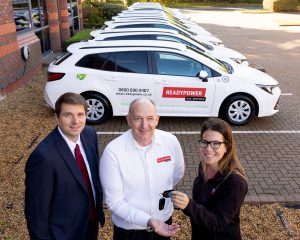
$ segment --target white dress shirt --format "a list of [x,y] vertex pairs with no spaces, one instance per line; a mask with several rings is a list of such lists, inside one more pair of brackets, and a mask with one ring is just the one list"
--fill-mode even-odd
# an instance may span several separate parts
[[94,198],[95,201],[95,192],[93,182],[91,176],[91,174],[89,164],[87,159],[86,154],[79,135],[78,139],[74,142],[67,138],[64,134],[60,129],[58,126],[58,129],[61,135],[66,142],[72,153],[74,157],[74,158],[76,162],[75,152],[75,148],[77,143],[79,145],[80,151],[83,157],[87,170],[91,184]]
[[108,144],[104,151],[100,161],[100,172],[101,182],[105,195],[107,204],[112,213],[112,221],[117,226],[126,229],[146,229],[148,221],[150,217],[164,221],[168,220],[171,216],[173,211],[173,206],[170,198],[166,198],[164,210],[159,211],[159,200],[163,191],[172,189],[177,184],[184,174],[184,160],[181,147],[176,137],[169,133],[159,130],[155,130],[154,136],[151,144],[146,147],[142,147],[137,144],[133,138],[131,130],[129,130]]

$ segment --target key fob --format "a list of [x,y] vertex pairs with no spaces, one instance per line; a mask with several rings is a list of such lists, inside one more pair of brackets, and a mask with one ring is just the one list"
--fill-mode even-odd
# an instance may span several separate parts
[[170,198],[172,195],[172,193],[170,192],[174,191],[172,188],[171,190],[167,190],[162,193],[162,196],[165,198]]
[[160,198],[159,203],[159,210],[163,210],[165,205],[165,198]]

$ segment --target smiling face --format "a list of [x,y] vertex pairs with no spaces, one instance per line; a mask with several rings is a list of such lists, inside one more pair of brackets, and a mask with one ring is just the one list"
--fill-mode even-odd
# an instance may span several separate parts
[[67,138],[74,142],[76,141],[79,136],[85,125],[86,120],[86,116],[85,109],[83,105],[77,105],[63,103],[61,106],[61,111],[58,117],[56,114],[56,121],[60,129],[64,134]]
[[159,118],[159,116],[157,115],[155,107],[149,100],[145,99],[140,99],[133,104],[130,110],[128,115],[126,117],[128,125],[131,127],[132,133],[135,140],[140,146],[146,146],[150,144],[151,144],[155,129],[158,124]]
[[[200,147],[200,150],[202,158],[206,165],[211,168],[217,170],[218,168],[218,163],[222,158],[226,152],[227,151],[226,146],[224,143],[222,143],[219,148],[220,149],[214,150],[209,143],[206,148],[204,148]],[[202,140],[209,142],[215,141],[219,142],[224,142],[224,139],[222,134],[216,131],[208,130],[207,130],[203,133],[202,138]]]

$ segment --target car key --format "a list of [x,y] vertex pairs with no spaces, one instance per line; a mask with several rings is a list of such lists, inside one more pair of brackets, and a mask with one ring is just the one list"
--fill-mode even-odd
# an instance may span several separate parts
[[163,210],[165,205],[165,198],[160,198],[159,203],[159,210]]
[[162,196],[165,198],[170,198],[172,195],[172,193],[170,192],[174,191],[172,188],[171,190],[167,190],[162,193]]

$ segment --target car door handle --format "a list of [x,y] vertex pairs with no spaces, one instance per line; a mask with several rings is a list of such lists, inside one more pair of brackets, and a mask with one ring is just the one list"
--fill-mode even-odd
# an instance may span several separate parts
[[103,79],[108,82],[113,82],[117,81],[116,77],[108,77]]
[[156,82],[156,84],[160,85],[164,85],[167,84],[167,80],[161,79],[163,80],[158,80],[154,81]]

